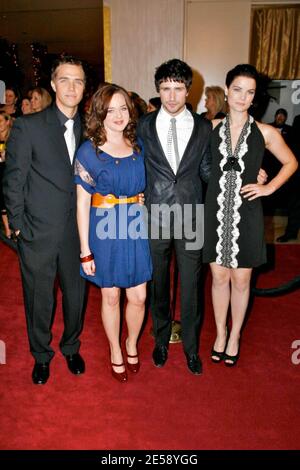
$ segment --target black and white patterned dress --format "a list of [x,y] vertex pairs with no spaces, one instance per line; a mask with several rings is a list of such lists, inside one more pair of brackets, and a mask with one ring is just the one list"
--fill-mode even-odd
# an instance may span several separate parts
[[208,263],[215,262],[219,265],[230,268],[248,268],[258,266],[266,262],[266,251],[264,237],[264,222],[261,202],[259,198],[252,201],[243,198],[240,192],[241,187],[247,184],[257,182],[257,176],[262,163],[265,147],[264,139],[254,120],[250,115],[242,130],[232,156],[229,120],[227,115],[213,131],[211,137],[212,167],[205,203],[205,217],[203,261]]

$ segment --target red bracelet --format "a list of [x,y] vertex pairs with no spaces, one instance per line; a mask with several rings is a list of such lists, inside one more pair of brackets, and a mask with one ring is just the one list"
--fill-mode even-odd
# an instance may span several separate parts
[[92,252],[91,254],[87,255],[88,256],[82,257],[80,255],[80,262],[83,263],[84,263],[94,260],[94,256]]

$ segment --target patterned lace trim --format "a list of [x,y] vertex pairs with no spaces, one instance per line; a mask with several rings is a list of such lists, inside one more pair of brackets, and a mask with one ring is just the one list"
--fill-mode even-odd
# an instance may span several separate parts
[[[242,203],[242,199],[240,195],[240,191],[242,184],[242,177],[245,167],[243,159],[248,150],[247,139],[250,133],[252,124],[254,120],[250,115],[241,132],[233,156],[232,154],[230,129],[228,115],[222,122],[219,133],[221,140],[219,147],[219,151],[223,157],[220,162],[220,167],[223,174],[219,182],[221,191],[217,199],[219,209],[217,213],[217,217],[219,224],[217,228],[218,240],[216,248],[217,256],[216,263],[223,266],[234,268],[238,267],[237,256],[239,252],[238,240],[240,233],[238,227],[240,220],[239,209]],[[224,166],[230,157],[235,157],[238,161],[241,171],[237,171],[233,168],[227,171],[224,170]]]

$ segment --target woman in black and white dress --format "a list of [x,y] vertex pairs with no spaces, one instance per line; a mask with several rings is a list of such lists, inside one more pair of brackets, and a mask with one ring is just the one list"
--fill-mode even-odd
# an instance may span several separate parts
[[[217,332],[217,337],[213,346],[211,356],[214,363],[223,360],[227,366],[235,365],[239,356],[239,344],[240,334],[249,300],[250,280],[253,268],[266,262],[266,254],[264,236],[264,222],[260,197],[270,195],[286,182],[297,168],[297,161],[277,130],[271,126],[257,122],[247,113],[255,97],[258,75],[254,67],[247,64],[241,64],[228,72],[226,79],[226,92],[229,112],[223,120],[212,120],[214,129],[211,136],[212,170],[207,192],[205,210],[205,227],[204,262],[210,263],[212,274],[212,296]],[[268,184],[262,185],[256,183],[258,174],[266,147],[282,164],[280,171]],[[232,324],[230,335],[226,327],[229,304],[231,308]]]

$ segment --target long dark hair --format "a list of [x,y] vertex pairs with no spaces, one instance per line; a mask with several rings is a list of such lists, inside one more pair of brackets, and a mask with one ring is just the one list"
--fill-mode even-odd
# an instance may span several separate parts
[[85,135],[90,138],[93,144],[96,149],[104,144],[107,140],[106,132],[104,127],[104,123],[111,100],[114,94],[119,93],[124,97],[129,113],[129,121],[123,132],[124,137],[129,140],[130,143],[135,151],[140,152],[139,146],[137,142],[136,130],[137,120],[136,110],[130,97],[125,89],[115,84],[107,84],[100,87],[95,93],[92,98],[89,110],[87,114]]

